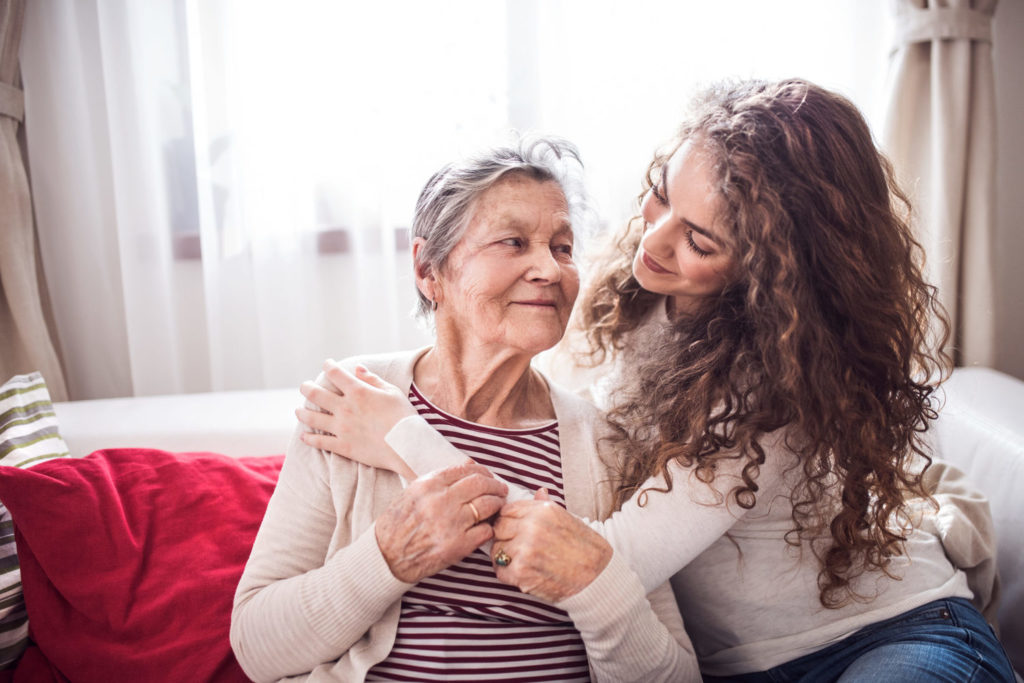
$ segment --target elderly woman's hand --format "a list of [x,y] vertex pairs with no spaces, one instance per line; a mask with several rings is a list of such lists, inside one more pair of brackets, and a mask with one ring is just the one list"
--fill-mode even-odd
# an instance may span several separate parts
[[517,501],[505,504],[494,526],[495,541],[491,552],[498,579],[552,604],[574,595],[591,583],[607,565],[614,550],[602,537],[573,515],[557,504],[549,501],[546,491],[540,489],[532,501]]
[[401,390],[359,365],[354,376],[331,359],[324,363],[325,376],[338,391],[323,387],[313,382],[304,382],[299,391],[323,412],[301,408],[295,410],[298,420],[315,431],[302,433],[303,442],[313,447],[347,457],[360,463],[393,471],[408,479],[413,479],[416,475],[384,441],[387,432],[404,417],[417,413]]
[[437,471],[414,481],[390,506],[376,522],[375,529],[378,545],[394,576],[405,583],[415,583],[450,566],[493,537],[493,529],[487,521],[502,508],[508,487],[498,480],[483,466],[468,461],[462,464]]

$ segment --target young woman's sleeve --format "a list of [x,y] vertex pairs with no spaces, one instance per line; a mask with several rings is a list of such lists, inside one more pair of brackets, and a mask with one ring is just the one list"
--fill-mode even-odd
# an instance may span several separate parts
[[[674,483],[671,491],[662,494],[656,490],[665,488],[665,480],[659,476],[648,480],[642,488],[654,488],[646,496],[635,496],[605,521],[586,521],[605,538],[625,563],[637,574],[646,592],[650,592],[666,581],[730,529],[742,516],[742,512],[722,502],[722,498],[705,485],[689,486],[691,472],[674,462],[668,466]],[[418,476],[464,461],[466,457],[421,417],[411,416],[400,421],[386,436],[386,441]],[[533,499],[533,492],[509,483],[508,500]],[[732,484],[726,483],[719,487],[728,491]],[[726,482],[730,477],[720,474],[719,479]]]

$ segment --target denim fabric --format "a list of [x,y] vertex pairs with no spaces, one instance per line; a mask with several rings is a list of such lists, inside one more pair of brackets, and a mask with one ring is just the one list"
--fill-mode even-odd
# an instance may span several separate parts
[[870,681],[899,683],[934,682],[963,683],[977,682],[1014,683],[1015,679],[1009,660],[991,628],[970,602],[961,598],[949,598],[932,602],[893,618],[870,625],[841,641],[816,652],[765,671],[729,677],[704,677],[705,682],[776,683],[857,683]]

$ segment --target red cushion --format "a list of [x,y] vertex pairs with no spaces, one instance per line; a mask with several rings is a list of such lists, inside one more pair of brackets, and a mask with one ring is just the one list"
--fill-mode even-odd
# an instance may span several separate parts
[[[43,462],[29,469],[0,467],[0,497],[13,516],[31,637],[44,657],[27,658],[26,666],[46,666],[46,662],[71,681],[247,681],[234,658],[228,638],[233,595],[282,464],[283,456],[235,458],[210,453],[177,454],[147,449],[101,450],[83,459],[64,458]],[[30,672],[18,670],[16,680],[36,680]]]

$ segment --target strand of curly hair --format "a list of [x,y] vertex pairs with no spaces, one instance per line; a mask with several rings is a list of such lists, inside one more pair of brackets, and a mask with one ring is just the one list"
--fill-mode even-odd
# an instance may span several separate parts
[[[738,278],[696,312],[677,318],[665,335],[645,347],[633,398],[620,403],[610,416],[624,458],[616,498],[617,505],[642,491],[642,483],[674,460],[692,468],[699,481],[713,482],[716,462],[729,457],[742,461],[742,482],[729,493],[748,510],[756,503],[758,471],[765,461],[764,436],[784,427],[785,444],[802,463],[802,482],[792,494],[793,528],[786,541],[794,545],[829,534],[828,543],[811,543],[820,564],[820,604],[834,609],[858,598],[850,582],[865,571],[884,570],[906,539],[906,502],[909,496],[927,497],[918,463],[931,464],[923,434],[936,416],[934,390],[948,372],[949,359],[942,350],[949,330],[935,291],[922,277],[923,251],[910,230],[910,204],[897,185],[891,165],[876,151],[864,119],[848,100],[801,80],[720,85],[707,91],[672,146],[657,155],[646,172],[644,191],[652,187],[672,152],[690,138],[709,156],[738,267]],[[619,352],[659,297],[643,290],[631,272],[631,263],[644,227],[638,216],[619,237],[585,297],[579,319],[590,341],[594,363]]]

